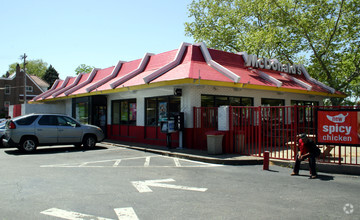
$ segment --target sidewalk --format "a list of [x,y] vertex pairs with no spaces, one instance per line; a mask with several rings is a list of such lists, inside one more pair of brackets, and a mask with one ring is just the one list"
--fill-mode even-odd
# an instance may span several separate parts
[[[161,146],[148,145],[136,143],[124,142],[106,139],[102,143],[126,148],[131,149],[154,153],[166,156],[192,160],[197,161],[216,164],[231,165],[259,165],[263,164],[263,158],[250,156],[245,156],[237,154],[228,154],[212,155],[203,150],[185,149],[169,149],[165,147]],[[360,166],[344,165],[317,163],[317,168],[318,172],[356,175],[360,175]],[[294,161],[270,159],[270,166],[274,165],[292,168],[294,164]],[[303,162],[301,165],[301,170],[308,170],[308,164]]]

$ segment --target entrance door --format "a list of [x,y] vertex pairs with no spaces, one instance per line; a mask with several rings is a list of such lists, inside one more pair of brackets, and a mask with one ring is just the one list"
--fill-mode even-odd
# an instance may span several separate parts
[[100,127],[103,131],[106,137],[107,119],[107,106],[99,105],[100,106],[95,106],[94,113],[94,122],[96,126]]

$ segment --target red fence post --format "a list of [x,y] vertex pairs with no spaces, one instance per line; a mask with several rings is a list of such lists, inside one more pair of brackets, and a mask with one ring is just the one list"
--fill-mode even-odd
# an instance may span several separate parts
[[234,133],[233,124],[233,108],[231,105],[229,108],[229,134],[228,132],[229,136],[229,140],[230,140],[229,142],[230,148],[233,154],[235,152],[234,137],[235,131]]
[[263,166],[263,170],[269,170],[269,151],[265,151],[264,153]]
[[258,108],[258,118],[257,116],[258,124],[258,142],[259,152],[259,156],[261,156],[261,149],[263,145],[262,142],[262,114],[261,112],[262,110],[260,105]]

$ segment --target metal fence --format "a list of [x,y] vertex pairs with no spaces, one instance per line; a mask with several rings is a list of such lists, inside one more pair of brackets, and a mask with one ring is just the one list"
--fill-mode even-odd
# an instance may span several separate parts
[[194,121],[193,138],[194,136],[193,141],[192,145],[193,145],[195,149],[199,149],[204,150],[206,149],[206,132],[216,130],[218,125],[218,108],[212,107],[194,107],[193,116]]
[[[265,151],[270,151],[270,158],[288,160],[294,160],[298,150],[297,145],[298,134],[305,133],[316,142],[317,141],[316,134],[316,111],[319,109],[330,109],[334,110],[339,109],[343,110],[356,108],[360,107],[344,106],[339,106],[335,107],[331,106],[281,106],[277,107],[229,107],[229,118],[230,129],[226,137],[225,143],[229,145],[225,147],[227,153],[235,153],[262,157]],[[343,164],[360,165],[360,153],[359,146],[327,145],[318,145],[322,152],[319,158],[319,162]],[[217,108],[203,108],[194,108],[194,128],[195,136],[199,141],[198,145],[200,146],[207,142],[205,132],[217,129]]]

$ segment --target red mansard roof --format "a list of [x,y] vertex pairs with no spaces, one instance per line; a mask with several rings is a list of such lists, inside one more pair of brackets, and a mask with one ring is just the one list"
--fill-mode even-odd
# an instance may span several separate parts
[[142,89],[167,85],[188,84],[200,84],[253,89],[278,91],[318,95],[330,97],[346,97],[346,95],[322,84],[306,74],[297,75],[289,74],[271,70],[251,68],[245,65],[244,56],[242,55],[206,48],[205,44],[192,45],[183,43],[179,49],[157,54],[147,54],[141,59],[134,60],[129,62],[119,62],[117,66],[101,69],[95,69],[90,73],[85,74],[65,80],[60,80],[55,87],[34,98],[33,101],[49,100],[55,100],[61,98],[68,98],[98,94],[102,94],[125,91],[133,89]]
[[109,67],[109,68],[97,70],[96,74],[90,83],[89,83],[83,87],[80,88],[72,93],[70,94],[75,94],[73,95],[87,93],[86,89],[91,86],[95,84],[95,83],[108,76],[111,74],[114,68],[115,67]]

